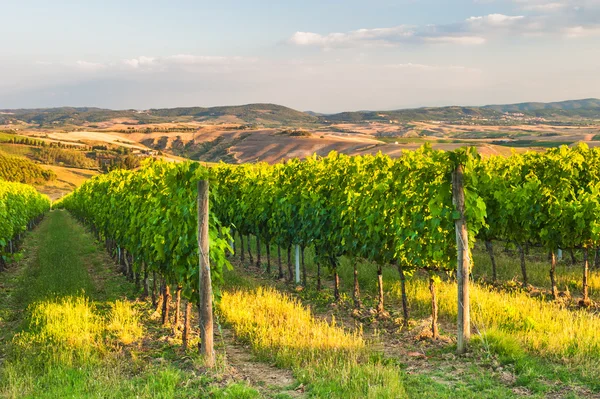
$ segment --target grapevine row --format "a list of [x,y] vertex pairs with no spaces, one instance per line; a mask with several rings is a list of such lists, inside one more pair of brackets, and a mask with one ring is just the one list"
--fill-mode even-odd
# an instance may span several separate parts
[[45,212],[50,209],[50,202],[49,198],[39,193],[32,187],[24,184],[0,180],[0,270],[4,267],[9,256],[16,251],[21,234],[38,222]]
[[[190,162],[178,164],[151,161],[138,171],[118,171],[91,179],[61,203],[93,230],[119,258],[123,258],[127,274],[144,281],[144,293],[149,294],[148,275],[152,272],[154,285],[160,280],[163,303],[163,322],[168,318],[169,285],[177,286],[177,293],[196,303],[198,296],[198,254],[196,238],[197,221],[195,212],[196,182],[201,179],[211,179],[211,256],[213,279],[218,289],[232,232],[239,234],[241,247],[238,253],[243,257],[251,235],[257,239],[257,265],[263,267],[261,248],[265,247],[267,272],[271,273],[271,249],[278,248],[278,276],[293,280],[291,249],[298,245],[302,255],[307,247],[314,248],[318,267],[316,287],[321,288],[321,267],[328,267],[333,274],[335,299],[339,299],[339,280],[337,272],[340,257],[346,256],[356,264],[362,258],[377,266],[379,289],[377,311],[384,312],[382,267],[391,264],[397,267],[404,290],[404,280],[418,270],[429,272],[432,297],[432,332],[436,335],[435,283],[442,275],[452,275],[456,267],[457,239],[454,223],[462,216],[453,202],[453,175],[460,164],[464,183],[465,219],[470,242],[457,245],[467,249],[467,262],[476,237],[485,241],[493,255],[492,240],[511,242],[518,246],[537,245],[547,248],[553,260],[550,272],[555,295],[554,254],[558,248],[581,248],[586,252],[600,243],[600,151],[581,145],[575,148],[562,147],[545,152],[481,159],[472,148],[451,152],[435,151],[427,146],[396,159],[384,155],[350,156],[332,153],[326,157],[313,156],[302,161],[293,159],[281,164],[220,165],[207,169]],[[359,288],[355,266],[354,301],[360,306]],[[407,300],[403,291],[404,322],[408,321]],[[287,271],[281,261],[281,249],[288,254]],[[306,269],[302,267],[302,283],[307,284]],[[587,279],[587,262],[583,274]]]
[[[153,303],[162,314],[163,324],[168,324],[170,316],[171,286],[176,287],[176,302],[175,325],[180,323],[179,305],[182,297],[189,301],[185,311],[185,338],[189,333],[189,324],[191,304],[198,304],[199,275],[196,202],[196,182],[207,177],[209,172],[198,164],[189,162],[178,164],[163,162],[150,162],[138,171],[117,170],[105,175],[96,176],[55,205],[67,209],[94,232],[98,239],[103,240],[107,248],[124,268],[123,272],[143,290],[143,295],[148,296],[152,290]],[[228,229],[222,229],[214,215],[209,222],[211,276],[215,283],[217,296],[223,268],[229,265],[224,255],[229,246]]]

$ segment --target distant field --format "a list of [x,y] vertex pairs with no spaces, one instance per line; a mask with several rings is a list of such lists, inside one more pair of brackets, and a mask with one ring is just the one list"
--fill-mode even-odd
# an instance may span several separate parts
[[23,145],[17,145],[2,143],[0,143],[0,153],[7,155],[22,156],[24,157],[32,155],[34,151],[32,147]]
[[[486,119],[489,109],[474,119],[463,117],[445,120],[425,120],[421,111],[415,110],[419,117],[412,120],[386,118],[394,113],[369,113],[340,115],[329,121],[324,117],[320,119],[306,118],[304,114],[269,106],[217,108],[218,114],[208,117],[205,109],[156,110],[145,114],[120,113],[114,118],[90,122],[86,121],[74,126],[29,128],[18,131],[19,136],[27,136],[68,145],[103,145],[160,151],[160,156],[172,161],[187,159],[208,162],[244,163],[261,161],[271,163],[297,157],[302,158],[313,154],[324,155],[332,151],[348,154],[374,154],[380,151],[393,157],[401,156],[403,150],[412,150],[428,142],[434,149],[449,150],[468,145],[477,147],[482,155],[508,155],[514,150],[520,152],[574,144],[581,141],[594,145],[600,141],[600,122],[592,120],[562,121],[528,117],[497,117]],[[29,150],[11,147],[1,143],[5,138],[0,134],[0,149],[13,155],[30,156]],[[454,115],[460,109],[448,108],[437,116]],[[300,128],[305,134],[298,136],[289,133]],[[279,126],[271,126],[274,117],[278,120]],[[301,122],[286,117],[303,117]],[[436,114],[434,108],[422,112]],[[235,111],[234,115],[226,115],[226,110]],[[269,116],[271,121],[261,120],[262,116]],[[251,115],[251,124],[245,119]],[[273,112],[283,112],[279,116]]]
[[56,173],[57,177],[54,181],[47,182],[46,184],[36,186],[36,189],[44,194],[48,195],[53,200],[58,199],[72,191],[86,180],[100,173],[98,172],[85,169],[65,168],[65,167],[49,165],[44,165],[44,168],[52,170]]

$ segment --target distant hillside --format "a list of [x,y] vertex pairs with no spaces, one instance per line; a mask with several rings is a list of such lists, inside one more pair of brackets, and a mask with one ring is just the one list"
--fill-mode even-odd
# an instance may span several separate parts
[[176,121],[202,121],[213,120],[225,117],[235,117],[242,123],[255,124],[294,124],[315,123],[319,121],[317,117],[279,105],[271,104],[248,104],[250,105],[209,107],[195,107],[160,109],[152,109],[147,111],[125,110],[113,110],[97,108],[79,107],[66,107],[42,109],[26,109],[0,110],[0,124],[19,121],[46,126],[59,125],[82,125],[86,123],[106,122],[116,118],[125,118],[135,120],[144,123],[156,123]]
[[4,180],[30,184],[47,182],[56,178],[56,174],[51,170],[43,168],[29,160],[24,158],[9,156],[0,153],[0,180]]
[[58,108],[26,109],[16,109],[0,110],[0,124],[5,124],[11,121],[22,121],[28,123],[42,125],[63,125],[68,124],[81,125],[87,122],[101,122],[110,120],[116,118],[130,118],[137,114],[135,110],[122,110],[118,111],[106,109],[85,107],[60,107]]
[[323,116],[322,119],[333,122],[350,122],[373,121],[381,121],[396,120],[400,122],[432,120],[455,120],[467,118],[478,117],[484,118],[498,116],[499,114],[497,111],[480,107],[468,107],[451,106],[447,107],[430,107],[411,109],[384,111],[368,111],[346,112]]
[[335,122],[351,122],[396,120],[400,122],[432,120],[446,121],[475,118],[496,118],[505,112],[516,113],[523,113],[529,116],[544,117],[560,116],[565,117],[578,117],[600,119],[600,99],[586,99],[547,103],[537,103],[533,102],[517,104],[499,105],[491,105],[480,107],[449,106],[445,107],[428,107],[387,111],[368,111],[346,112],[321,116],[325,120]]
[[247,123],[278,123],[282,124],[293,123],[317,123],[319,119],[315,116],[283,106],[272,104],[247,104],[249,105],[231,106],[222,106],[206,108],[199,107],[195,107],[164,109],[152,109],[148,111],[148,115],[164,117],[173,117],[190,116],[197,120],[205,120],[216,119],[222,117],[233,116]]
[[531,102],[503,105],[489,105],[482,108],[502,112],[520,112],[530,115],[543,117],[558,116],[577,116],[587,118],[600,118],[600,99],[591,99],[573,100],[547,103]]
[[142,111],[132,110],[114,110],[85,107],[68,107],[41,109],[0,110],[0,124],[14,123],[21,121],[46,127],[70,125],[80,126],[89,123],[105,122],[118,118],[124,118],[134,120],[140,123],[156,123],[218,120],[265,126],[286,125],[299,125],[325,123],[352,123],[374,121],[386,122],[390,120],[402,122],[434,120],[441,121],[458,121],[466,119],[479,118],[499,119],[504,112],[523,113],[529,116],[551,118],[555,117],[600,119],[600,99],[584,99],[549,103],[528,103],[501,105],[490,105],[481,107],[465,106],[429,107],[384,111],[367,111],[345,112],[327,115],[314,112],[301,112],[287,107],[274,104],[253,104],[234,106],[166,108]]

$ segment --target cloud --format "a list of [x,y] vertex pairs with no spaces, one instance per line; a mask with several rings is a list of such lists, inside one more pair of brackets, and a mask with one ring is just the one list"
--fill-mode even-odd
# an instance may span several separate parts
[[288,43],[297,46],[328,48],[370,46],[393,46],[405,43],[422,44],[432,44],[481,45],[487,41],[487,36],[495,31],[511,29],[523,25],[524,15],[512,16],[500,14],[491,14],[484,16],[473,16],[459,23],[440,25],[429,25],[421,27],[404,25],[388,28],[361,29],[343,33],[332,33],[324,35],[312,32],[297,32],[288,39]]
[[296,32],[287,42],[299,46],[314,46],[327,48],[334,47],[352,47],[358,44],[373,45],[388,45],[394,43],[408,41],[415,36],[415,31],[413,27],[403,25],[390,28],[362,29],[357,30],[346,33],[331,33],[326,35],[322,35],[311,32]]
[[578,38],[596,36],[600,36],[600,24],[595,26],[590,26],[586,27],[582,26],[577,26],[565,28],[564,31],[565,35],[569,38]]
[[326,35],[310,32],[297,32],[288,39],[288,43],[297,46],[329,48],[368,46],[393,46],[405,43],[448,43],[468,45],[474,45],[481,44],[485,42],[484,38],[458,32],[444,31],[437,31],[437,27],[432,25],[420,30],[416,27],[404,25],[388,28],[361,29],[344,33],[331,33]]
[[249,63],[256,62],[257,58],[252,58],[236,56],[229,57],[219,56],[202,56],[187,54],[177,54],[161,59],[161,62],[176,65],[230,65],[240,63]]
[[125,66],[135,69],[149,67],[153,65],[155,63],[156,59],[155,57],[151,57],[141,56],[136,58],[130,59],[126,59],[122,61]]
[[529,10],[546,11],[553,11],[566,8],[590,8],[600,6],[600,0],[509,0],[513,3],[515,3],[523,9]]
[[472,24],[494,26],[506,26],[511,25],[525,18],[524,16],[509,16],[501,14],[491,14],[484,16],[474,16],[467,19],[467,22]]
[[447,24],[416,26],[401,25],[389,28],[362,29],[341,33],[320,34],[313,32],[298,31],[287,40],[288,44],[304,47],[317,47],[326,49],[350,47],[395,46],[402,44],[440,44],[463,45],[481,45],[492,39],[513,36],[532,36],[555,35],[577,38],[596,35],[600,18],[600,0],[575,1],[511,0],[520,4],[522,9],[553,11],[568,7],[569,12],[546,14],[542,13],[530,15],[508,15],[497,13],[480,16],[472,16],[460,22]]
[[188,71],[200,70],[209,68],[226,71],[237,65],[248,65],[258,62],[257,58],[244,57],[234,56],[230,57],[220,56],[206,56],[187,54],[179,54],[164,57],[142,56],[104,63],[100,63],[82,60],[72,63],[60,63],[56,64],[48,62],[35,61],[35,65],[42,66],[53,65],[64,68],[70,68],[75,67],[83,71],[90,72],[112,72],[116,73],[129,71],[148,72],[160,72],[178,69],[184,69]]
[[458,65],[432,65],[416,63],[412,63],[389,64],[384,67],[391,69],[406,70],[430,71],[453,72],[478,73],[482,73],[482,69],[469,67]]
[[429,43],[444,43],[466,45],[477,45],[485,43],[486,39],[482,37],[476,36],[432,36],[430,37],[424,37],[423,40]]
[[564,9],[570,5],[566,2],[530,2],[532,1],[527,2],[521,1],[521,3],[529,3],[527,4],[523,4],[522,8],[525,10],[543,12],[556,12]]
[[103,64],[99,63],[91,62],[80,60],[75,63],[75,65],[80,69],[86,71],[91,71],[91,72],[105,69],[107,66]]

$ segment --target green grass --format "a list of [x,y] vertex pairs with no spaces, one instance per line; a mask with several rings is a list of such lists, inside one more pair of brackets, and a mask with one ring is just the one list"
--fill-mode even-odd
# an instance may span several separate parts
[[271,288],[260,288],[253,290],[242,290],[226,291],[218,306],[225,321],[233,327],[237,337],[249,343],[256,356],[261,360],[272,361],[280,367],[294,368],[296,377],[303,383],[308,384],[310,393],[318,397],[343,398],[395,398],[406,397],[406,393],[400,379],[400,372],[398,368],[370,360],[360,331],[350,332],[328,322],[314,318],[311,312],[296,300]]
[[7,155],[17,156],[24,157],[30,157],[34,155],[35,151],[34,147],[29,146],[25,145],[15,144],[4,143],[0,142],[0,153]]
[[[556,277],[558,289],[574,297],[580,297],[582,290],[583,256],[581,252],[576,253],[577,264],[573,265],[568,251],[563,251],[563,259],[556,265]],[[519,254],[514,250],[505,250],[501,243],[494,243],[494,252],[497,263],[497,274],[500,282],[511,282],[511,285],[519,285],[522,280],[522,275]],[[526,263],[528,283],[539,289],[550,290],[551,284],[549,275],[550,265],[548,254],[537,248],[532,248],[530,254],[526,256]],[[488,253],[478,246],[478,250],[474,251],[473,256],[476,266],[473,271],[474,278],[491,282],[493,276],[491,262]],[[588,280],[590,298],[600,301],[600,270],[594,269],[594,251],[589,252],[589,262],[590,270]]]
[[491,143],[502,146],[519,148],[520,147],[529,147],[552,148],[559,147],[563,145],[569,145],[573,143],[573,141],[552,141],[532,140],[520,139],[522,140],[505,141],[507,142],[501,141]]
[[[360,330],[345,332],[340,326],[325,323],[312,315],[310,311],[288,295],[281,294],[272,288],[267,289],[261,288],[265,281],[255,279],[237,269],[226,273],[227,288],[220,304],[223,319],[232,326],[238,337],[248,343],[258,358],[293,368],[295,377],[307,386],[309,394],[315,397],[350,398],[418,398],[422,397],[441,398],[511,398],[516,396],[511,389],[496,379],[490,371],[470,363],[472,359],[458,359],[452,364],[432,357],[428,364],[431,369],[406,371],[407,366],[398,359],[385,357],[369,344],[365,347]],[[317,293],[308,289],[305,296],[314,299]],[[323,295],[323,300],[332,296]],[[407,342],[407,347],[411,347],[411,343]]]
[[[559,386],[569,387],[563,393],[582,397],[600,391],[599,377],[600,353],[600,317],[584,310],[572,310],[559,303],[552,302],[549,296],[532,297],[528,292],[522,292],[514,282],[505,285],[510,288],[496,288],[475,282],[471,287],[471,313],[474,333],[472,347],[475,355],[486,361],[496,359],[516,377],[509,386],[522,387],[532,393],[543,396],[559,391]],[[333,297],[331,291],[331,277],[327,269],[323,267],[323,278],[326,289],[318,293],[314,290],[316,269],[313,260],[313,250],[309,247],[306,251],[307,268],[309,272],[309,285],[298,295],[318,312],[330,313]],[[409,304],[413,326],[426,324],[432,310],[426,276],[418,274],[407,282]],[[437,292],[442,333],[450,337],[454,336],[456,317],[456,284],[448,280],[437,285]],[[393,320],[401,321],[401,300],[399,276],[396,268],[388,266],[383,269],[385,305]],[[359,277],[363,303],[367,307],[374,307],[377,289],[376,266],[364,261],[358,263]],[[528,271],[530,282],[543,288],[549,286],[547,254],[533,250],[528,257]],[[341,258],[339,270],[342,292],[342,313],[352,306],[351,299],[353,280],[352,264],[349,259]],[[518,256],[503,253],[497,248],[499,277],[504,281],[518,281],[520,276]],[[563,261],[558,269],[559,287],[580,289],[580,265],[574,268]],[[475,266],[473,273],[476,280],[488,279],[490,274],[490,259],[479,247],[474,254]],[[597,296],[600,281],[599,272],[593,271],[590,278],[591,292]],[[477,386],[477,380],[493,385],[494,378],[488,376],[477,379],[468,379],[471,387]],[[448,344],[447,351],[453,351],[453,344]],[[410,384],[405,386],[410,395]],[[432,377],[431,373],[425,373],[425,377]]]
[[183,358],[172,345],[157,345],[149,347],[142,345],[142,337],[157,342],[160,336],[166,333],[146,318],[149,313],[147,304],[132,301],[134,294],[133,286],[108,267],[108,258],[90,235],[65,211],[52,211],[39,227],[27,236],[24,247],[24,259],[20,265],[13,265],[9,271],[0,274],[0,354],[0,397],[15,398],[124,398],[261,397],[258,391],[244,384],[216,384],[213,374],[199,373],[193,356]]
[[[326,267],[322,273],[326,288],[317,294],[311,277],[308,287],[296,294],[282,294],[264,284],[286,290],[285,284],[254,278],[239,270],[228,271],[221,306],[222,318],[234,329],[237,339],[248,344],[257,359],[286,368],[291,368],[297,381],[306,387],[308,397],[347,398],[513,398],[525,393],[534,396],[588,397],[600,391],[600,337],[600,318],[583,311],[573,311],[550,301],[532,297],[516,288],[510,291],[472,284],[472,317],[474,329],[471,357],[446,359],[454,350],[454,343],[431,345],[416,342],[392,323],[400,317],[399,275],[393,267],[384,268],[386,309],[392,314],[389,324],[364,326],[370,334],[321,320],[319,315],[347,317],[352,281],[352,264],[343,257],[339,269],[343,292],[341,305],[331,308],[331,282]],[[0,383],[0,397],[173,398],[198,397],[233,398],[288,397],[272,390],[262,391],[244,383],[219,382],[217,373],[202,372],[197,355],[182,356],[173,333],[149,320],[150,305],[135,300],[134,286],[108,267],[110,261],[99,244],[66,212],[54,211],[25,240],[23,261],[0,275]],[[427,324],[431,300],[425,279],[418,275],[409,280],[408,289],[413,326]],[[437,284],[442,334],[452,335],[456,312],[456,286],[449,280]],[[362,261],[358,269],[364,305],[373,307],[376,290],[376,266]],[[530,281],[543,288],[548,284],[547,262],[542,252],[533,250],[528,259]],[[407,339],[394,345],[401,349],[421,348],[429,359],[416,364],[405,357],[382,353],[380,345],[391,339]],[[504,280],[518,280],[520,270],[516,256],[497,250],[499,276]],[[489,277],[489,259],[481,249],[475,250],[475,278],[485,280]],[[579,269],[561,265],[559,281],[567,287],[571,279],[578,280]],[[313,249],[309,248],[305,254],[310,277],[314,276]],[[596,291],[600,280],[594,271],[591,281]],[[508,382],[501,379],[504,373],[511,377]]]

